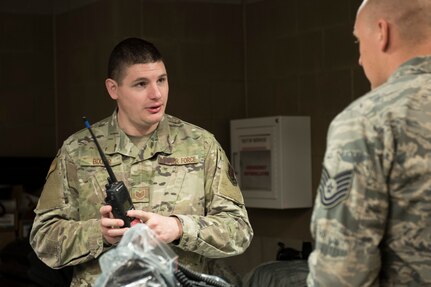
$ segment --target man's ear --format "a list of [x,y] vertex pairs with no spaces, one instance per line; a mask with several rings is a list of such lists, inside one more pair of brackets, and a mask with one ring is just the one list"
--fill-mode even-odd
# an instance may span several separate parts
[[115,100],[118,99],[117,91],[118,85],[116,81],[110,78],[109,78],[105,80],[105,85],[108,92],[111,98]]
[[391,32],[389,23],[385,20],[382,19],[378,21],[379,37],[379,45],[382,52],[386,52],[389,48],[391,37]]

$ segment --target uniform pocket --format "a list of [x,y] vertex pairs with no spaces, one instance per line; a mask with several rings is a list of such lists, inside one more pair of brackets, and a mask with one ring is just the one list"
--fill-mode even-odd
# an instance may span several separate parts
[[[100,216],[99,210],[101,206],[105,204],[106,192],[106,186],[108,182],[109,175],[101,159],[96,157],[86,156],[88,157],[80,157],[79,162],[81,167],[78,172],[79,184],[79,195],[80,201],[79,212],[82,220],[94,218],[99,218]],[[117,178],[119,178],[117,174],[121,163],[121,157],[114,157],[109,159],[110,165]]]
[[152,193],[151,204],[154,212],[167,216],[171,215],[174,208],[180,192],[182,187],[182,183],[184,179],[186,173],[182,167],[178,166],[168,166],[162,165],[158,166],[157,170],[154,176],[154,181]]
[[199,161],[199,156],[193,155],[192,156],[174,157],[159,157],[154,179],[155,183],[152,194],[153,198],[151,200],[154,211],[160,214],[168,216],[174,213],[179,214],[200,214],[203,212],[204,190],[203,164]]

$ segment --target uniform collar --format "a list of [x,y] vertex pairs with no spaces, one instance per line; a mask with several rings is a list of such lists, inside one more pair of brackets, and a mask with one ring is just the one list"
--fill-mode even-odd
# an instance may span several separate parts
[[117,110],[115,110],[112,115],[108,128],[108,138],[106,142],[106,153],[111,155],[118,153],[127,156],[141,159],[142,160],[150,158],[159,153],[170,154],[172,153],[171,139],[173,139],[175,135],[171,131],[167,115],[165,115],[153,133],[148,141],[145,150],[140,150],[133,144],[129,138],[119,126],[118,123]]
[[389,79],[388,82],[398,81],[397,80],[397,79],[403,76],[408,75],[431,73],[431,56],[424,56],[420,57],[416,57],[409,60],[403,63],[392,75]]

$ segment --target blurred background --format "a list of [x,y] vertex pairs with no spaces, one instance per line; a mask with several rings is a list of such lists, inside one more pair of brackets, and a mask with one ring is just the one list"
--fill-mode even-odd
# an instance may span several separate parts
[[[85,114],[93,123],[113,113],[115,103],[109,98],[104,85],[109,54],[115,44],[127,37],[141,37],[154,43],[164,56],[169,77],[170,91],[167,113],[200,126],[213,133],[229,156],[230,150],[229,122],[233,119],[282,115],[291,116],[310,116],[311,122],[312,186],[314,195],[319,182],[327,129],[331,120],[352,101],[369,90],[369,85],[358,63],[358,52],[352,34],[356,11],[361,1],[332,0],[153,0],[16,0],[0,2],[0,175],[0,186],[10,194],[10,185],[23,185],[29,189],[38,189],[36,182],[43,182],[50,162],[67,136],[83,128],[81,117]],[[256,234],[251,246],[244,254],[228,260],[239,274],[244,274],[260,263],[275,259],[279,241],[300,249],[302,242],[311,240],[309,228],[311,208],[287,209],[278,210],[272,209],[248,208],[249,215]],[[23,218],[16,217],[15,226]]]

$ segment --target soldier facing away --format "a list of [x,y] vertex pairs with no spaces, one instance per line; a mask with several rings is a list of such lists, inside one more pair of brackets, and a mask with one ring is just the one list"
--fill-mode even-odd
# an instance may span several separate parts
[[312,217],[311,230],[315,240],[315,249],[309,257],[310,272],[308,279],[308,286],[431,286],[431,65],[431,0],[365,0],[359,8],[354,28],[354,34],[358,41],[360,54],[359,62],[371,84],[372,90],[351,104],[333,120],[328,130],[327,147],[323,163],[323,170]]
[[[111,116],[93,125],[92,129],[117,178],[125,183],[130,193],[135,209],[128,211],[128,216],[139,219],[153,230],[159,240],[169,244],[178,255],[180,263],[195,271],[219,275],[211,266],[218,266],[213,259],[241,254],[250,244],[253,234],[241,193],[225,153],[213,135],[203,129],[166,114],[165,110],[168,98],[168,77],[162,57],[154,45],[142,39],[128,38],[119,43],[112,51],[108,67],[108,78],[105,82],[108,93],[117,103],[117,108]],[[64,143],[51,165],[44,188],[35,211],[36,216],[30,235],[30,243],[40,259],[52,268],[75,267],[71,286],[92,286],[100,273],[98,259],[103,253],[117,244],[126,231],[123,220],[113,218],[111,205],[104,205],[107,172],[88,130],[84,129],[69,137]]]

